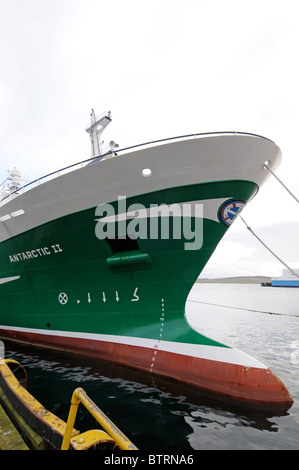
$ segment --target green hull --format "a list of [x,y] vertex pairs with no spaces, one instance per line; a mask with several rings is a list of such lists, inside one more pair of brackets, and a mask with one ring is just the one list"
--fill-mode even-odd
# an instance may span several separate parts
[[[113,244],[106,240],[99,240],[95,235],[95,207],[48,223],[4,242],[1,247],[1,278],[20,276],[17,280],[0,286],[2,308],[0,316],[0,325],[39,329],[82,332],[144,337],[156,339],[159,335],[160,326],[161,298],[167,303],[167,317],[163,332],[163,339],[171,341],[213,343],[190,329],[184,318],[185,304],[189,291],[227,229],[222,222],[203,219],[203,247],[199,250],[184,250],[185,239],[153,240],[148,239],[138,240],[132,249],[130,242],[125,240],[122,252],[113,252]],[[158,204],[218,198],[226,198],[228,194],[234,199],[249,200],[257,190],[254,184],[246,182],[223,182],[170,189],[130,199],[127,203],[141,203],[147,207],[154,203]],[[66,294],[65,299],[58,297],[61,293]]]

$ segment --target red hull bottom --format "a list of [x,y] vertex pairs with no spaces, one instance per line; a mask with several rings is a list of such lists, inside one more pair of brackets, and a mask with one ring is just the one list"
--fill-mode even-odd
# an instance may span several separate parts
[[200,358],[161,350],[155,350],[151,348],[101,341],[63,336],[46,335],[21,331],[1,330],[0,336],[11,340],[77,354],[83,356],[112,362],[134,368],[179,381],[236,401],[252,405],[275,406],[282,406],[288,408],[292,405],[293,400],[289,392],[280,379],[273,374],[269,368],[245,367],[241,365]]

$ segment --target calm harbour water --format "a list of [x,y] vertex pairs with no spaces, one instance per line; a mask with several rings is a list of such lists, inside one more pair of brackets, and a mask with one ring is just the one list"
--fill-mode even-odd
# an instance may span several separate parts
[[[250,410],[225,403],[209,401],[190,388],[174,384],[170,381],[154,378],[142,373],[65,354],[5,343],[5,355],[17,359],[26,369],[28,377],[28,389],[43,405],[62,419],[67,420],[72,391],[80,385],[95,403],[108,415],[139,449],[164,451],[221,450],[272,450],[276,449],[294,450],[299,448],[299,289],[262,287],[258,285],[226,284],[196,284],[191,291],[187,305],[187,317],[190,324],[205,335],[246,352],[267,365],[285,384],[294,399],[294,405],[285,413],[274,412],[266,413],[259,410]],[[82,431],[96,427],[94,419],[89,417],[84,408],[80,406],[75,426]]]

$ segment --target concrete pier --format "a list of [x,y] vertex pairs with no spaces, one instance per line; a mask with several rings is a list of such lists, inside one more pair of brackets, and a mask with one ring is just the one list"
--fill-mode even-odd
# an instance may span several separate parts
[[30,450],[26,444],[4,410],[0,404],[0,450]]

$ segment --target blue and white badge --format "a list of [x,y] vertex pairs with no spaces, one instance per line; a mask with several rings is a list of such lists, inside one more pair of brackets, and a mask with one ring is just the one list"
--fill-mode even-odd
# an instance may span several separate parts
[[246,202],[239,200],[237,201],[232,201],[224,205],[224,206],[221,211],[221,218],[224,223],[226,226],[230,226],[233,222],[238,214],[242,211],[246,204]]

